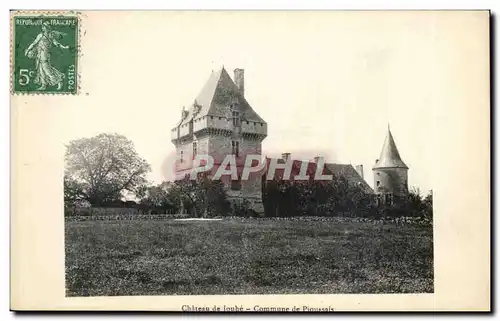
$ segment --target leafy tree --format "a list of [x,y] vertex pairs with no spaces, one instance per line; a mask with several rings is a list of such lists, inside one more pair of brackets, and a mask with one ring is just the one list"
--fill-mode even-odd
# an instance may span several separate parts
[[428,195],[424,198],[423,202],[424,204],[424,217],[425,217],[431,220],[433,219],[433,191],[431,190]]
[[127,191],[133,193],[146,182],[145,176],[150,170],[149,164],[137,154],[132,142],[122,135],[116,134],[101,134],[90,138],[84,138],[72,141],[67,146],[65,157],[66,164],[65,173],[65,198],[70,199],[76,197],[86,200],[95,207],[120,199],[122,192]]
[[414,187],[409,191],[408,196],[406,202],[407,216],[421,216],[423,211],[424,211],[424,205],[422,197],[419,188]]
[[81,184],[76,180],[68,176],[64,176],[64,201],[66,206],[70,206],[75,204],[77,202],[86,199],[86,195],[82,192],[83,190],[82,184]]
[[233,205],[233,210],[232,208],[233,215],[237,216],[246,217],[255,217],[257,216],[255,212],[254,211],[250,209],[250,203],[248,200],[244,199],[239,202],[235,202]]
[[165,212],[166,210],[173,209],[178,210],[178,206],[175,205],[175,200],[170,194],[169,190],[171,187],[171,182],[163,182],[159,184],[152,186],[142,186],[138,188],[137,196],[140,197],[139,207],[156,213],[161,212]]
[[379,207],[381,211],[383,216],[390,217],[413,217],[428,218],[432,219],[432,191],[428,196],[423,198],[419,188],[414,187],[409,190],[408,194],[404,197],[395,198],[394,202],[395,203],[389,206],[384,204]]
[[200,173],[196,180],[191,180],[187,175],[184,179],[176,181],[171,185],[168,191],[171,198],[174,202],[184,209],[189,212],[195,217],[202,217],[218,215],[227,215],[230,211],[230,205],[227,199],[227,195],[223,183],[219,180],[212,180],[208,172],[206,173]]
[[275,180],[269,181],[263,189],[263,199],[265,212],[266,216],[300,216],[304,215],[315,216],[350,215],[363,216],[375,215],[373,211],[376,211],[372,197],[361,188],[348,182],[344,177],[334,177],[332,181]]
[[407,216],[432,218],[432,192],[423,199],[418,188],[412,188],[406,197],[394,197],[394,203],[390,205],[386,204],[376,205],[375,196],[366,192],[363,188],[348,181],[345,177],[335,175],[331,181],[310,181],[276,180],[268,181],[263,188],[263,202],[266,216],[299,216],[303,215],[314,216],[349,216],[378,218],[382,216],[389,217],[396,217]]

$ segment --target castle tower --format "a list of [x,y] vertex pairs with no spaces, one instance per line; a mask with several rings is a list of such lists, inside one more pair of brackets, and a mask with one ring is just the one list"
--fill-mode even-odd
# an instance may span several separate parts
[[177,177],[182,177],[190,172],[193,166],[193,161],[196,155],[210,155],[214,160],[213,174],[217,170],[227,155],[235,155],[238,173],[238,180],[234,180],[228,175],[220,177],[226,188],[229,200],[235,202],[245,200],[249,201],[252,209],[259,213],[263,212],[261,181],[260,177],[255,177],[251,174],[248,180],[241,180],[241,175],[244,168],[247,154],[261,155],[261,144],[267,135],[267,124],[252,108],[244,96],[244,69],[238,69],[234,71],[234,82],[223,67],[220,71],[213,72],[198,96],[188,109],[183,110],[181,121],[171,131],[171,139],[176,147],[177,155],[177,164],[176,171]]
[[395,142],[389,127],[388,130],[379,159],[377,159],[373,168],[374,180],[374,189],[378,197],[379,202],[391,205],[399,198],[404,197],[408,194],[408,167],[402,160],[397,149]]

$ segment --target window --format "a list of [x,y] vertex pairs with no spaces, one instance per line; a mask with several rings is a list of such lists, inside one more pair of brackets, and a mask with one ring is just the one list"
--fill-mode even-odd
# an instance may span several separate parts
[[180,151],[180,163],[183,163],[183,151]]
[[380,183],[380,181],[377,181],[376,184],[377,187],[379,187]]
[[197,154],[197,142],[193,142],[193,159]]
[[239,142],[237,141],[232,141],[232,154],[236,156],[237,157],[239,157]]
[[233,126],[237,127],[241,125],[240,124],[239,112],[235,111],[233,111],[232,114],[233,122]]
[[393,203],[393,197],[392,193],[389,193],[385,194],[385,203],[388,205],[392,205]]

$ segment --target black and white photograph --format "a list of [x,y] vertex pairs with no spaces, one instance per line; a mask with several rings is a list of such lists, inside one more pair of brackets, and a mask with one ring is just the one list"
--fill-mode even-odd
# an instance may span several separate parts
[[[41,167],[21,173],[19,186],[29,189],[30,203],[19,207],[24,220],[41,197],[21,179],[33,175],[47,183],[40,193],[50,195],[58,222],[40,247],[55,246],[50,266],[57,266],[58,294],[67,309],[88,299],[180,298],[171,309],[186,312],[330,312],[343,309],[330,299],[293,304],[263,299],[268,296],[292,299],[294,295],[415,295],[415,305],[424,308],[454,305],[442,299],[462,270],[451,271],[489,235],[487,207],[476,207],[476,223],[465,223],[462,213],[482,186],[489,196],[489,154],[481,140],[489,123],[487,87],[487,70],[476,57],[488,58],[489,12],[383,11],[124,11],[69,12],[77,23],[78,47],[66,49],[77,56],[78,88],[72,95],[35,91],[14,96],[20,145],[19,167],[38,159]],[[486,284],[478,276],[488,274],[486,265],[483,273],[463,277],[472,295]],[[39,20],[13,11],[11,19],[27,30]],[[215,300],[219,295],[240,301],[210,301],[216,304],[191,303],[187,297]],[[482,250],[469,257],[471,270],[488,258]],[[410,309],[411,301],[406,302],[378,308]],[[51,56],[54,67],[66,52],[59,50]],[[34,137],[26,136],[28,128],[45,128]],[[60,86],[66,86],[65,69],[61,69]],[[356,309],[356,301],[345,301],[349,309]],[[460,26],[470,33],[454,32]],[[455,192],[472,192],[462,198]],[[59,179],[43,180],[53,174]]]
[[[140,32],[121,31],[128,36],[114,46],[131,61],[141,61],[136,68],[119,63],[106,67],[116,77],[114,87],[103,89],[101,95],[120,96],[115,103],[124,115],[140,112],[150,128],[121,126],[120,117],[101,132],[75,138],[67,143],[64,183],[65,205],[66,282],[67,296],[144,295],[346,293],[433,293],[432,179],[426,175],[433,162],[425,143],[432,140],[428,128],[415,121],[432,112],[432,83],[409,86],[402,92],[392,92],[391,85],[430,71],[414,62],[413,47],[406,47],[404,42],[427,41],[424,30],[408,27],[409,23],[419,24],[419,17],[405,21],[410,36],[388,46],[381,43],[381,38],[392,39],[390,31],[398,23],[376,26],[355,40],[344,37],[346,29],[360,27],[352,20],[322,27],[327,22],[318,14],[318,21],[290,26],[286,14],[277,22],[262,18],[269,28],[253,29],[235,21],[234,14],[226,13],[210,19],[212,27],[192,26],[181,44],[169,49],[169,55],[187,55],[171,61],[186,67],[173,69],[161,62],[161,55],[134,50],[142,35],[149,34],[154,44],[159,33],[169,39],[169,22],[141,27]],[[165,77],[182,78],[181,73],[188,80],[181,89],[150,90],[162,94],[154,105],[142,106],[124,102]],[[225,21],[241,31],[239,39],[224,39]],[[198,52],[196,39],[208,39],[211,45]],[[270,46],[273,39],[281,39],[279,47]],[[150,70],[155,70],[164,77],[153,78]],[[127,82],[127,73],[140,81]],[[152,14],[152,18],[162,22],[161,14]],[[190,22],[180,19],[180,29]],[[134,16],[116,14],[117,19]],[[371,37],[377,45],[374,49],[369,42]],[[110,121],[104,116],[98,123]],[[91,129],[101,130],[96,123]]]

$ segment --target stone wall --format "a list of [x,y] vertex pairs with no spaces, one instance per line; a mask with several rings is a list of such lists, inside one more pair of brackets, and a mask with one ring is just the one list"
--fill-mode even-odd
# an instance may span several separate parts
[[[243,172],[247,155],[254,154],[261,154],[261,141],[245,139],[237,137],[212,136],[207,140],[209,141],[208,145],[209,155],[213,156],[215,164],[220,164],[228,154],[232,154],[232,141],[239,141],[239,157],[236,158],[236,162],[239,175]],[[224,180],[229,199],[246,199],[250,202],[253,209],[258,213],[263,212],[262,199],[262,188],[260,175],[251,173],[248,180],[240,180],[241,189],[237,190],[231,190],[231,180],[229,179]]]
[[[215,168],[214,166],[213,175],[220,164],[224,161],[225,157],[233,152],[232,145],[232,141],[239,141],[239,157],[236,158],[236,163],[239,175],[243,172],[247,155],[261,155],[261,141],[254,139],[246,139],[237,134],[232,136],[215,135],[205,136],[199,138],[195,137],[198,155],[210,155],[214,160]],[[241,188],[238,190],[231,190],[231,180],[228,176],[220,178],[224,182],[229,198],[232,200],[246,199],[252,204],[252,208],[257,212],[263,212],[262,199],[262,187],[260,174],[255,173],[251,173],[248,180],[240,180]],[[180,153],[183,152],[183,163],[177,162],[177,171],[180,173],[188,174],[190,169],[193,168],[193,142],[187,142],[177,146],[177,159],[180,159]]]
[[389,168],[385,169],[383,168],[374,170],[374,189],[376,193],[393,193],[394,195],[398,195],[403,196],[408,194],[408,179],[407,170],[403,168]]

